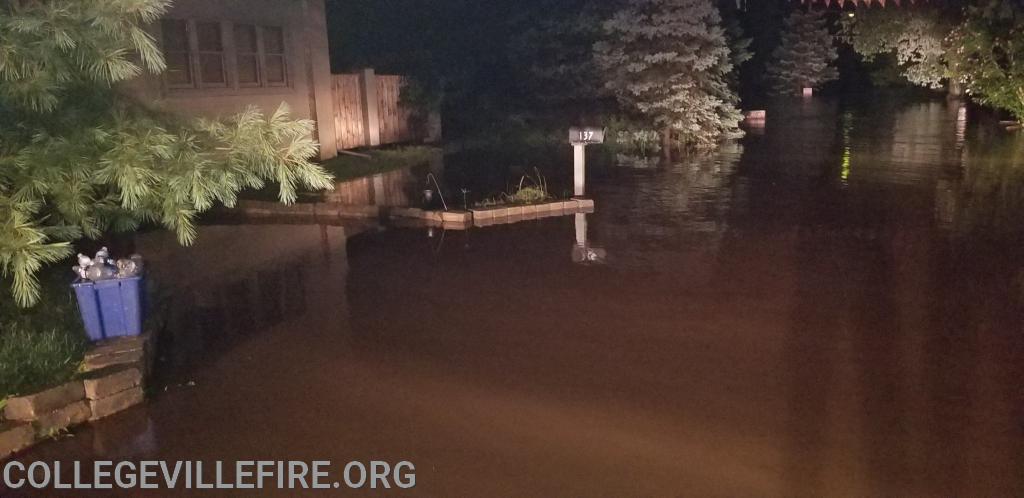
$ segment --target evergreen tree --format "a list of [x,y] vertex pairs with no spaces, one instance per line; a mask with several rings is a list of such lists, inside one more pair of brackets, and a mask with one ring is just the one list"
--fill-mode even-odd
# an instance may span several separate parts
[[512,21],[514,33],[508,44],[510,63],[516,66],[523,77],[522,82],[528,94],[544,105],[564,106],[568,104],[583,103],[589,104],[607,97],[607,91],[604,87],[594,61],[593,45],[602,36],[602,23],[614,10],[609,11],[610,4],[583,1],[545,0],[541,3],[545,13],[544,18],[538,19],[538,7],[526,9]]
[[160,18],[170,3],[166,0],[0,0],[0,270],[18,304],[30,305],[39,298],[36,272],[44,265],[62,260],[71,253],[71,242],[83,236],[97,237],[109,230],[134,230],[143,222],[157,223],[176,231],[181,244],[191,243],[196,237],[195,217],[218,202],[231,206],[242,188],[261,188],[267,180],[280,183],[280,201],[293,202],[299,186],[320,190],[331,186],[330,175],[309,160],[316,151],[311,122],[290,120],[284,106],[268,117],[252,108],[225,122],[202,120],[185,121],[148,109],[120,91],[118,84],[147,72],[158,73],[165,68],[163,57],[144,26]]
[[603,24],[603,40],[595,44],[595,60],[607,86],[627,110],[637,113],[663,132],[663,136],[685,147],[706,148],[714,146],[723,138],[739,136],[738,126],[741,116],[737,107],[738,97],[730,86],[730,77],[733,67],[730,51],[719,13],[711,0],[627,0],[626,5]]
[[[754,57],[754,53],[750,48],[753,42],[753,37],[746,37],[742,26],[737,18],[733,17],[724,21],[726,36],[730,51],[730,56],[734,69],[737,69],[744,65]],[[729,76],[730,84],[734,90],[738,93],[740,88],[740,75],[738,70],[734,70]]]
[[822,11],[797,9],[786,18],[780,45],[773,52],[773,56],[768,69],[768,76],[772,83],[773,91],[779,94],[799,94],[804,87],[812,88],[824,83],[838,78],[838,71],[832,64],[838,57],[833,36],[829,31],[827,21]]

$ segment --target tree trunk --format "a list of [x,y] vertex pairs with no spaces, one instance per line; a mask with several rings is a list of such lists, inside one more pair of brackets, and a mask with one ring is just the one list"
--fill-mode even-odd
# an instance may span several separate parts
[[957,99],[961,98],[963,94],[963,90],[962,86],[959,81],[953,78],[948,80],[947,87],[947,99]]
[[661,146],[662,160],[666,163],[671,163],[672,159],[672,150],[673,146],[671,132],[672,134],[671,126],[667,125],[662,129],[661,136]]

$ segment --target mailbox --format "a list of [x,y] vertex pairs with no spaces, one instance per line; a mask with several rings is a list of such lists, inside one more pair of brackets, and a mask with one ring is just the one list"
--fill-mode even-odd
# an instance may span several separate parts
[[582,197],[584,194],[585,172],[585,146],[592,144],[602,144],[604,141],[604,128],[594,127],[572,127],[569,131],[569,141],[573,148],[574,176],[574,197]]
[[572,127],[569,132],[569,140],[571,144],[576,145],[601,144],[604,142],[604,129],[597,127]]

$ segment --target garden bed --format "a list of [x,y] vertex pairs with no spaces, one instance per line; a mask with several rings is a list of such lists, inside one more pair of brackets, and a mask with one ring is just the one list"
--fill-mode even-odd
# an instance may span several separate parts
[[0,403],[7,397],[37,391],[63,383],[73,378],[88,346],[88,342],[73,293],[68,285],[70,261],[66,265],[52,265],[39,273],[40,290],[40,301],[33,307],[20,307],[15,302],[6,281],[0,288]]
[[153,355],[151,333],[95,343],[86,351],[83,362],[73,380],[30,394],[6,398],[0,418],[0,460],[42,441],[63,434],[76,425],[104,418],[141,403],[144,398],[145,381],[149,374]]

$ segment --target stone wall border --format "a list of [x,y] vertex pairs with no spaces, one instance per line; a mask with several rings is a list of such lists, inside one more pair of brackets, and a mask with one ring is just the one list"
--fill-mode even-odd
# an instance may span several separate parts
[[566,200],[558,200],[535,204],[519,205],[508,205],[478,208],[473,208],[468,211],[458,210],[443,211],[439,210],[425,210],[417,208],[391,208],[387,214],[393,219],[410,219],[426,221],[429,226],[441,226],[446,229],[467,229],[474,226],[481,227],[579,213],[592,213],[595,208],[594,200],[586,198],[574,198]]
[[227,214],[240,216],[249,221],[280,219],[329,223],[346,219],[379,219],[383,213],[392,220],[417,220],[431,226],[442,227],[446,229],[464,230],[474,226],[480,227],[583,212],[594,212],[594,199],[582,198],[564,199],[535,204],[498,206],[465,210],[428,210],[412,207],[399,207],[359,206],[330,203],[300,203],[289,205],[268,201],[239,201],[235,208],[225,210]]
[[234,208],[224,209],[223,213],[230,216],[239,216],[246,220],[273,219],[288,218],[303,221],[326,222],[328,223],[345,219],[374,219],[379,218],[381,210],[380,206],[364,205],[348,205],[337,203],[324,202],[310,203],[296,203],[289,205],[285,205],[278,202],[268,201],[240,200]]

